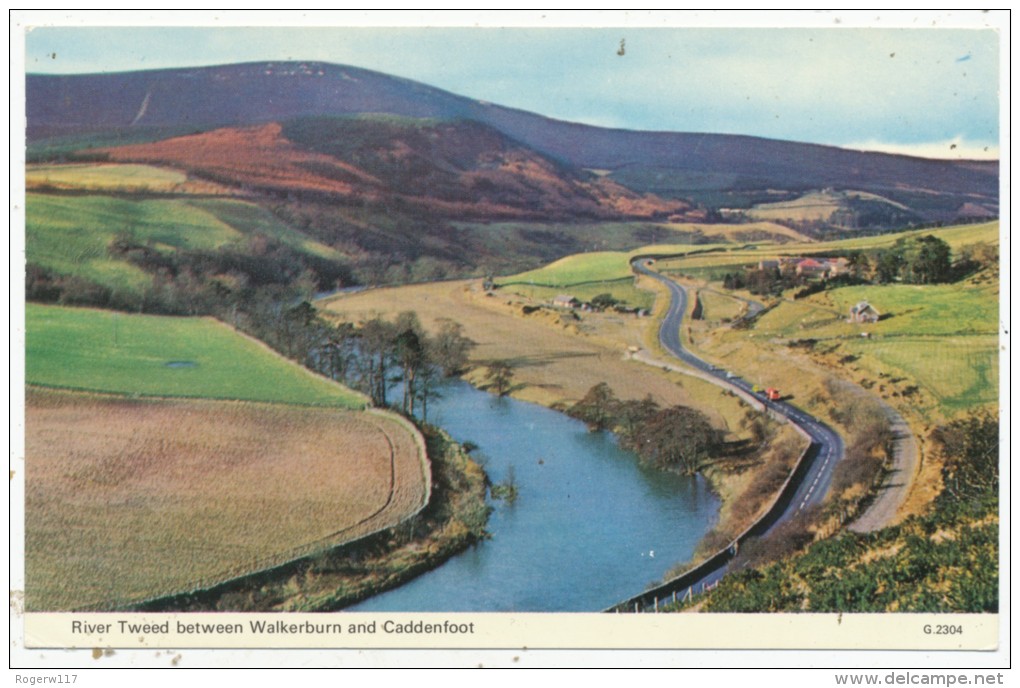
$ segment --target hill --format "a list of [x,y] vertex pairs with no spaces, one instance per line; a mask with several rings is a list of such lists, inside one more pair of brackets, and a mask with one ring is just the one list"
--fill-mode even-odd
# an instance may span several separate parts
[[966,215],[972,207],[985,213],[998,211],[998,166],[997,162],[941,161],[734,135],[616,130],[554,120],[535,114],[466,98],[416,82],[358,68],[315,62],[280,62],[90,75],[28,75],[26,96],[30,153],[55,152],[127,142],[136,142],[225,127],[244,127],[309,117],[380,113],[403,117],[472,121],[485,125],[544,156],[575,168],[593,169],[636,192],[679,198],[694,197],[713,208],[756,202],[767,189],[800,192],[828,187],[877,193],[909,207],[925,221],[943,221]]
[[470,219],[663,217],[683,214],[690,206],[681,202],[644,198],[612,182],[574,171],[514,142],[490,127],[470,121],[443,122],[373,117],[345,118],[318,117],[247,127],[226,127],[203,133],[93,151],[112,160],[170,164],[196,175],[240,190],[352,205],[383,204],[424,211],[432,216]]

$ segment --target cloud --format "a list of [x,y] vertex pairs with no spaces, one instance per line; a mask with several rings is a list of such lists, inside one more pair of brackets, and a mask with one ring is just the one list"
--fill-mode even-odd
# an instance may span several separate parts
[[[29,70],[64,72],[138,69],[260,60],[322,60],[373,69],[426,83],[461,95],[561,119],[634,129],[736,133],[841,146],[850,141],[939,142],[959,134],[969,141],[998,140],[999,34],[990,30],[922,29],[713,29],[593,28],[585,29],[353,28],[56,27],[30,32],[27,44]],[[626,41],[626,55],[618,55],[621,39]]]
[[962,137],[958,136],[947,140],[916,143],[896,143],[882,142],[873,140],[864,142],[845,144],[841,147],[859,150],[880,152],[936,159],[963,160],[999,160],[999,146],[965,141]]

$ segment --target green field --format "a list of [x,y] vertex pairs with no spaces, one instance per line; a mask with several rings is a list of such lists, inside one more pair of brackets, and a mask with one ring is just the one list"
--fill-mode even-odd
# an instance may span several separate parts
[[584,283],[625,279],[632,275],[627,253],[619,252],[593,252],[568,256],[541,268],[516,275],[499,281],[504,284],[517,283],[556,287],[565,287]]
[[565,287],[596,282],[606,282],[624,279],[633,275],[629,262],[633,257],[644,254],[686,253],[695,250],[699,251],[710,250],[721,245],[657,244],[639,248],[629,252],[613,251],[605,251],[577,254],[565,257],[539,269],[526,272],[499,280],[499,285],[520,284],[554,287]]
[[816,192],[810,193],[793,200],[770,203],[761,203],[746,211],[747,216],[765,220],[794,220],[799,221],[822,220],[828,220],[832,214],[842,207],[838,196],[832,193]]
[[702,316],[704,320],[713,321],[731,320],[740,316],[745,311],[745,304],[739,300],[718,292],[703,289],[698,292],[703,311]]
[[877,236],[848,239],[800,246],[796,245],[784,246],[784,253],[791,254],[791,250],[801,250],[805,253],[860,249],[877,249],[892,246],[898,239],[916,236],[932,235],[946,241],[954,251],[965,245],[981,242],[995,244],[999,242],[1000,225],[998,221],[984,223],[964,225],[942,228],[921,229]]
[[[990,285],[977,285],[966,283],[949,285],[896,285],[844,287],[821,293],[799,301],[784,301],[757,319],[754,333],[771,338],[816,339],[827,345],[838,342],[838,356],[853,355],[857,360],[852,364],[890,378],[907,378],[933,394],[944,411],[953,412],[998,400],[998,288]],[[873,324],[847,323],[848,307],[865,299],[883,314],[883,319]]]
[[878,340],[855,340],[842,343],[839,350],[859,357],[858,364],[874,371],[897,377],[904,374],[934,395],[945,410],[952,412],[995,403],[999,400],[999,361],[998,338],[992,335],[981,336],[897,338]]
[[353,408],[365,407],[362,396],[336,383],[320,378],[212,319],[119,314],[107,311],[28,304],[26,308],[26,382],[30,384],[135,395],[249,400]]
[[264,208],[252,203],[223,199],[196,199],[187,201],[191,207],[208,213],[217,220],[226,224],[248,235],[260,234],[277,240],[290,247],[308,254],[332,260],[343,260],[344,256],[333,248],[313,240],[285,224]]
[[28,193],[26,201],[26,252],[28,262],[50,269],[57,273],[84,277],[115,290],[122,289],[136,294],[151,283],[151,277],[139,268],[109,254],[108,247],[120,235],[142,244],[151,243],[156,249],[169,250],[175,248],[211,249],[243,237],[240,232],[204,210],[193,207],[183,200],[128,200],[105,196],[62,196]]
[[110,254],[109,247],[119,236],[164,252],[178,249],[211,250],[245,241],[251,235],[261,233],[307,253],[328,258],[339,257],[333,249],[312,241],[278,221],[268,212],[251,203],[216,199],[127,199],[101,195],[71,196],[28,193],[26,201],[26,250],[28,262],[49,269],[58,274],[79,276],[117,291],[139,294],[152,283],[152,277],[140,268]]
[[[962,283],[945,285],[867,285],[838,288],[796,301],[786,300],[759,318],[755,329],[771,336],[824,338],[831,337],[858,337],[862,331],[877,336],[905,336],[979,334],[995,334],[998,330],[998,290],[996,286]],[[863,325],[846,322],[850,306],[866,300],[883,315],[878,323]]]

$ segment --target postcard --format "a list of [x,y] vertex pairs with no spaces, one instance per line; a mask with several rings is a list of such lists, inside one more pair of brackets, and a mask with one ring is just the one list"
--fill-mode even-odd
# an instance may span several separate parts
[[534,662],[623,665],[643,651],[667,665],[728,650],[751,665],[782,664],[804,651],[848,667],[882,656],[902,668],[921,650],[946,664],[986,669],[1008,663],[1008,465],[1003,466],[1001,379],[1008,375],[1007,276],[1001,251],[1008,233],[1008,120],[1002,119],[1009,19],[1004,13],[646,12],[562,13],[15,13],[12,79],[12,319],[12,643],[20,667],[205,665],[318,660],[340,650],[388,666],[409,660],[472,666],[480,653],[550,652]]

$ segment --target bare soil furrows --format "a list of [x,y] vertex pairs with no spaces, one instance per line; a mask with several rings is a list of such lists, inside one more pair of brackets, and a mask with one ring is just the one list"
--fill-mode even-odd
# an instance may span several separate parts
[[427,470],[423,470],[424,455],[412,428],[384,414],[251,403],[130,399],[29,389],[26,413],[26,572],[29,594],[26,606],[34,610],[103,609],[197,588],[273,566],[398,523],[421,508],[427,499]]

